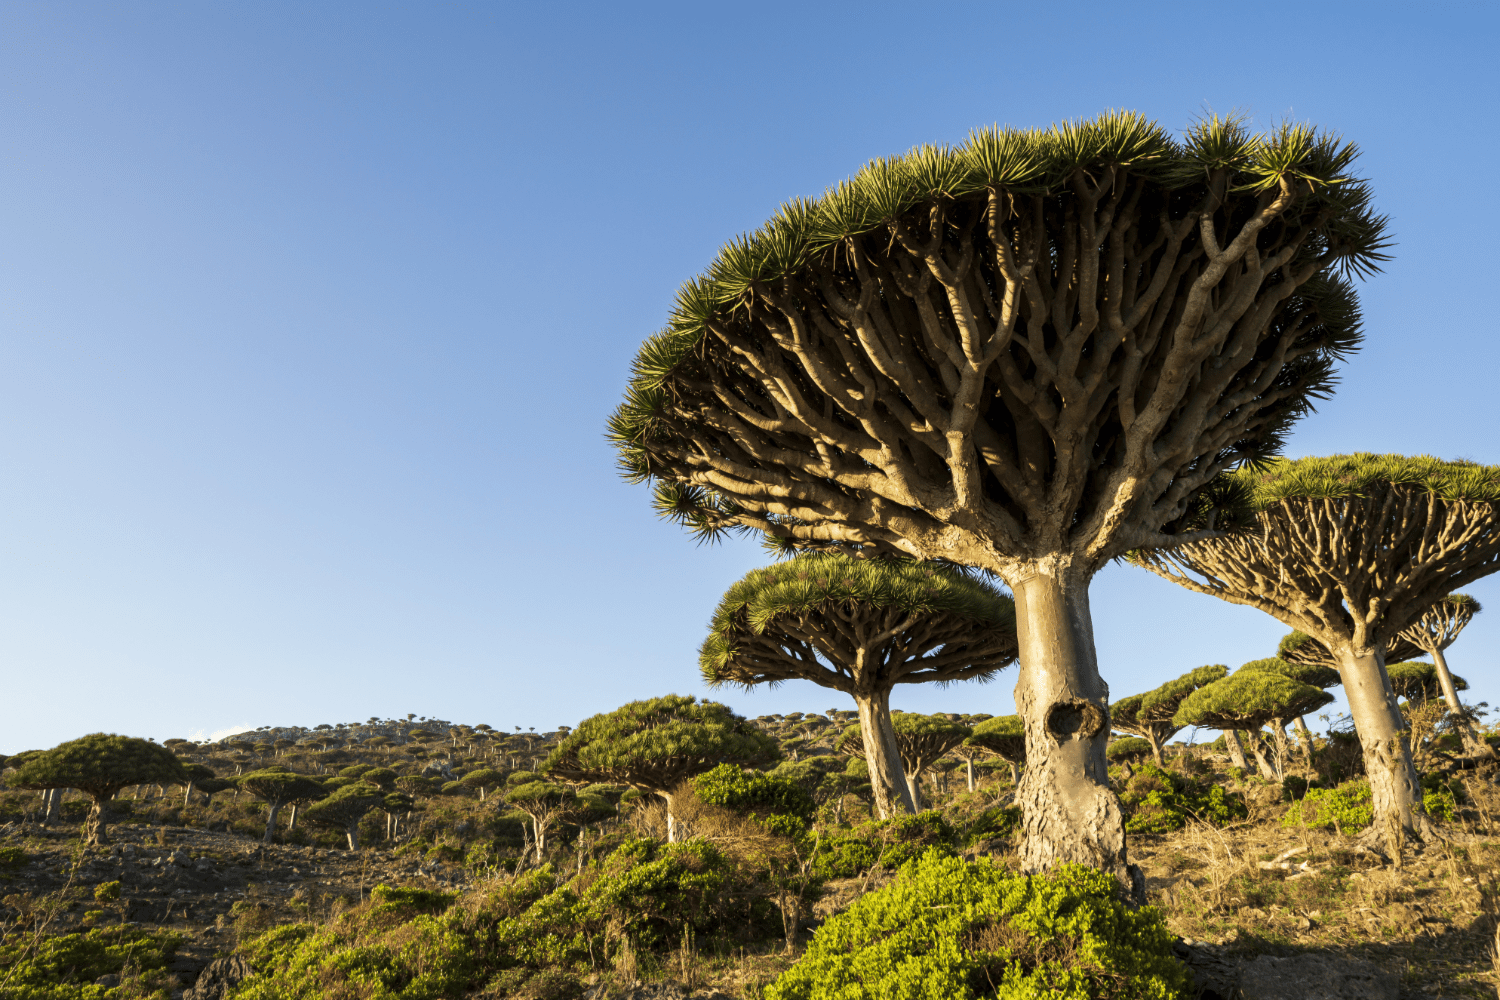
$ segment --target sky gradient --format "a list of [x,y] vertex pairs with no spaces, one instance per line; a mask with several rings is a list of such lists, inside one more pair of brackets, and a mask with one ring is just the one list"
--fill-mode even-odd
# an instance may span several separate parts
[[[639,342],[662,324],[678,285],[789,197],[815,194],[871,159],[997,122],[1026,127],[1131,107],[1175,130],[1208,111],[1244,110],[1262,128],[1290,116],[1352,138],[1397,241],[1393,263],[1361,288],[1368,336],[1335,397],[1295,430],[1288,455],[1391,450],[1500,463],[1499,349],[1486,289],[1497,204],[1462,166],[1496,162],[1494,6],[1270,3],[1210,28],[1200,4],[934,5],[913,21],[910,5],[218,4],[10,3],[0,10],[0,234],[0,666],[9,705],[0,746],[8,754],[104,729],[160,739],[266,725],[311,725],[406,714],[548,730],[641,696],[701,692],[695,653],[717,597],[764,556],[750,541],[703,549],[649,511],[649,490],[620,482],[602,433]],[[1265,615],[1180,590],[1137,569],[1109,567],[1092,589],[1101,671],[1119,697],[1204,664],[1270,656],[1285,628]],[[1490,606],[1449,653],[1475,699],[1499,700],[1500,586],[1495,576],[1468,590]],[[1011,712],[1014,671],[987,685],[898,691],[894,706],[918,711]],[[748,714],[849,707],[847,698],[805,683],[715,695]]]

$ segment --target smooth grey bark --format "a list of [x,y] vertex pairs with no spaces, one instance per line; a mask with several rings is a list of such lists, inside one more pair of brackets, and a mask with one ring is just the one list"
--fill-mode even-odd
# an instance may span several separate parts
[[856,692],[854,696],[857,706],[866,763],[869,771],[875,805],[881,819],[888,819],[899,813],[914,813],[916,808],[903,768],[889,709],[889,688]]
[[268,844],[272,843],[275,831],[278,814],[284,802],[277,800],[268,801],[268,817],[263,837],[263,842]]
[[1023,872],[1043,872],[1068,861],[1113,872],[1122,885],[1143,902],[1144,878],[1139,869],[1127,864],[1123,810],[1109,784],[1106,751],[1109,733],[1108,687],[1098,673],[1088,595],[1089,574],[1076,570],[1061,556],[1035,562],[1030,576],[1006,579],[1015,597],[1021,671],[1015,691],[1015,704],[1025,726],[1027,764],[1015,797],[1023,811],[1024,843],[1020,852]]
[[1494,757],[1494,751],[1476,734],[1471,715],[1461,702],[1441,645],[1434,644],[1425,651],[1431,654],[1442,689],[1445,702],[1461,737],[1465,756],[1472,757]]
[[1345,692],[1361,743],[1366,772],[1371,789],[1373,814],[1377,819],[1361,839],[1373,845],[1383,843],[1398,861],[1400,848],[1408,839],[1440,839],[1425,813],[1421,782],[1412,760],[1406,729],[1386,669],[1382,647],[1358,649],[1343,643],[1334,650]]

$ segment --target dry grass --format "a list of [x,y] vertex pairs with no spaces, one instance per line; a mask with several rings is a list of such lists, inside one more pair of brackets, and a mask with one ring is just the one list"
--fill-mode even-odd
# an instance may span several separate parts
[[1355,837],[1322,830],[1281,827],[1285,804],[1253,800],[1251,819],[1220,830],[1198,823],[1163,837],[1133,837],[1132,858],[1147,871],[1150,898],[1166,912],[1170,928],[1187,940],[1233,945],[1234,950],[1288,955],[1313,949],[1346,953],[1401,972],[1404,984],[1419,995],[1494,997],[1500,989],[1500,831],[1491,829],[1487,818],[1500,812],[1500,793],[1491,782],[1473,776],[1466,781],[1471,801],[1458,822],[1446,825],[1453,842],[1407,847],[1398,865],[1357,847]]

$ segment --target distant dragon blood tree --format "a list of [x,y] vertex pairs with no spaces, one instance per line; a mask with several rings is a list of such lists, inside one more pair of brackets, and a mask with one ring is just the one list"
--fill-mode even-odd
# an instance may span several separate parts
[[1243,533],[1135,554],[1137,563],[1186,588],[1257,608],[1317,640],[1334,656],[1359,736],[1371,788],[1375,822],[1366,836],[1397,852],[1406,838],[1437,836],[1423,810],[1423,795],[1384,658],[1389,642],[1452,590],[1500,569],[1500,469],[1460,461],[1364,454],[1276,461],[1259,470],[1235,472],[1225,489],[1237,488],[1256,512],[1255,523]]
[[84,842],[90,845],[108,844],[107,827],[112,801],[122,788],[136,784],[184,784],[190,779],[181,763],[169,749],[146,740],[114,734],[94,733],[59,745],[49,750],[28,752],[23,761],[7,779],[11,787],[37,789],[78,788],[94,800],[85,825]]
[[1472,715],[1458,699],[1458,688],[1446,662],[1445,652],[1476,614],[1482,610],[1480,603],[1468,595],[1454,592],[1439,600],[1418,619],[1399,634],[1399,638],[1413,645],[1432,656],[1446,704],[1461,735],[1465,754],[1472,757],[1491,757],[1494,753],[1475,733]]
[[[920,783],[922,775],[972,735],[973,731],[970,727],[943,717],[902,712],[892,715],[892,739],[903,770],[910,799],[916,811],[925,809]],[[860,723],[846,729],[837,742],[836,749],[849,756],[864,759],[868,765],[867,748],[871,744]]]
[[1383,258],[1383,221],[1370,212],[1368,186],[1350,174],[1355,147],[1302,125],[1251,136],[1237,119],[1206,119],[1175,140],[1138,114],[1120,113],[1040,131],[978,130],[959,148],[925,146],[869,165],[816,199],[790,201],[758,231],[729,242],[706,272],[684,285],[665,330],[645,342],[609,431],[628,479],[655,482],[657,510],[709,538],[737,530],[764,533],[790,548],[838,548],[958,563],[997,572],[1016,595],[1021,668],[1015,698],[1026,725],[1029,765],[1017,798],[1024,808],[1025,871],[1076,860],[1127,877],[1123,817],[1107,778],[1108,690],[1098,673],[1087,590],[1096,571],[1127,551],[1211,535],[1206,494],[1221,472],[1276,453],[1288,425],[1331,389],[1333,365],[1361,339],[1349,272],[1374,269]]
[[674,799],[681,784],[724,763],[745,767],[761,767],[778,762],[783,755],[777,742],[722,704],[689,696],[670,695],[629,703],[612,712],[599,714],[582,721],[550,754],[540,769],[553,776],[577,783],[615,783],[660,796],[667,804],[668,840],[676,840]]
[[1228,667],[1220,664],[1197,668],[1146,693],[1121,699],[1111,706],[1111,728],[1147,740],[1156,764],[1165,767],[1162,748],[1182,727],[1172,720],[1182,700],[1200,688],[1228,675]]
[[881,818],[915,809],[891,726],[890,694],[896,684],[985,680],[1016,660],[1015,604],[997,589],[950,566],[904,559],[857,559],[844,553],[809,553],[749,574],[729,589],[716,610],[699,656],[702,675],[712,687],[732,682],[746,687],[800,678],[849,694],[856,703],[876,808]]

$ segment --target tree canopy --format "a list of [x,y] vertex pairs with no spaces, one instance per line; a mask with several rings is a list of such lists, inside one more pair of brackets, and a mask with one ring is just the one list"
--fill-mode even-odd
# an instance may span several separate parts
[[14,786],[24,788],[76,788],[90,795],[93,803],[86,826],[85,839],[90,845],[107,843],[108,803],[127,785],[150,783],[175,784],[188,782],[188,776],[182,764],[170,749],[143,739],[104,733],[94,733],[59,745],[51,750],[31,753],[7,780]]
[[990,584],[951,565],[903,559],[860,559],[838,552],[805,554],[750,573],[730,588],[715,610],[699,659],[704,679],[713,686],[731,682],[745,686],[801,678],[852,694],[860,687],[861,652],[873,657],[871,684],[987,679],[1016,658],[1014,602]]
[[703,676],[710,685],[776,683],[797,677],[850,694],[859,709],[877,813],[882,817],[916,808],[892,743],[889,697],[894,684],[987,680],[1016,659],[1014,601],[976,575],[949,564],[889,558],[858,558],[842,552],[804,554],[750,574],[730,588],[716,610],[699,658]]
[[382,804],[386,796],[377,786],[357,781],[339,788],[330,795],[316,802],[307,809],[305,816],[306,821],[315,825],[330,827],[344,831],[350,851],[357,850],[359,846],[359,823],[369,811]]
[[262,842],[271,843],[275,832],[277,818],[280,808],[289,802],[310,800],[326,793],[321,784],[303,775],[280,770],[263,769],[241,775],[235,780],[236,784],[256,798],[266,802],[268,807],[267,821]]
[[541,767],[546,773],[574,782],[603,782],[621,784],[664,797],[668,803],[669,829],[674,822],[670,806],[674,790],[688,779],[724,763],[759,767],[777,762],[782,756],[778,742],[720,703],[689,696],[670,695],[632,702],[618,709],[587,718],[555,747]]
[[[644,343],[610,430],[628,478],[658,481],[657,508],[706,536],[741,527],[810,542],[886,545],[922,557],[947,517],[919,494],[934,487],[995,523],[990,539],[998,550],[1020,555],[1034,523],[1075,524],[1108,559],[1115,529],[1093,520],[1104,497],[1120,509],[1159,509],[1157,525],[1177,519],[1220,468],[1274,452],[1288,420],[1329,387],[1332,362],[1360,340],[1352,290],[1343,278],[1319,278],[1329,268],[1369,271],[1385,259],[1384,220],[1370,211],[1368,186],[1350,173],[1356,147],[1303,125],[1252,136],[1238,119],[1209,118],[1174,140],[1159,125],[1127,111],[1042,130],[979,129],[959,148],[921,146],[904,156],[878,159],[819,198],[789,202],[759,230],[728,242],[705,273],[685,284],[664,330]],[[1242,390],[1241,404],[1212,414],[1209,427],[1176,426],[1191,458],[1127,486],[1117,464],[1167,427],[1171,408],[1189,396],[1186,376],[1150,386],[1143,377],[1168,359],[1198,366],[1215,356],[1214,397]],[[1121,453],[1090,468],[1071,467],[1059,443],[1073,427],[1086,436],[1074,450],[1090,454],[1094,443]],[[1197,329],[1191,345],[1162,329],[1158,308],[1186,304],[1167,329]],[[1255,332],[1231,354],[1217,350],[1238,322]],[[1118,417],[1109,409],[1117,396],[1138,399]],[[1214,309],[1208,289],[1235,289]],[[1040,516],[1044,497],[1057,506],[1053,519]],[[976,552],[957,561],[995,566]],[[983,400],[974,418],[957,415]]]
[[1181,702],[1196,690],[1225,677],[1228,673],[1227,665],[1217,664],[1196,668],[1145,693],[1120,699],[1111,705],[1110,722],[1113,729],[1140,737],[1146,741],[1157,763],[1164,766],[1162,747],[1183,727],[1173,720]]
[[[1321,689],[1270,669],[1243,667],[1228,676],[1196,690],[1182,701],[1174,718],[1178,725],[1221,729],[1226,731],[1247,730],[1253,735],[1268,724],[1280,729],[1286,720],[1306,714],[1333,701],[1333,697]],[[1273,767],[1263,757],[1256,743],[1255,750],[1264,776],[1272,780],[1280,780],[1284,757]]]
[[789,202],[759,230],[729,242],[704,274],[684,285],[665,329],[644,343],[609,431],[627,479],[654,483],[656,509],[706,539],[735,531],[762,532],[790,547],[843,547],[975,566],[1001,575],[1017,597],[1021,674],[1016,702],[1033,740],[1025,789],[1023,867],[1032,872],[1067,860],[1125,870],[1123,815],[1109,788],[1105,760],[1107,689],[1098,673],[1087,601],[1088,582],[1104,564],[1134,548],[1177,543],[1215,525],[1216,478],[1227,469],[1276,453],[1290,424],[1332,388],[1334,367],[1362,338],[1350,273],[1374,270],[1384,258],[1384,220],[1371,211],[1369,186],[1352,172],[1356,147],[1300,124],[1253,136],[1239,118],[1208,117],[1175,138],[1137,113],[1121,112],[1041,130],[985,129],[957,148],[929,146],[875,161],[819,198]]

